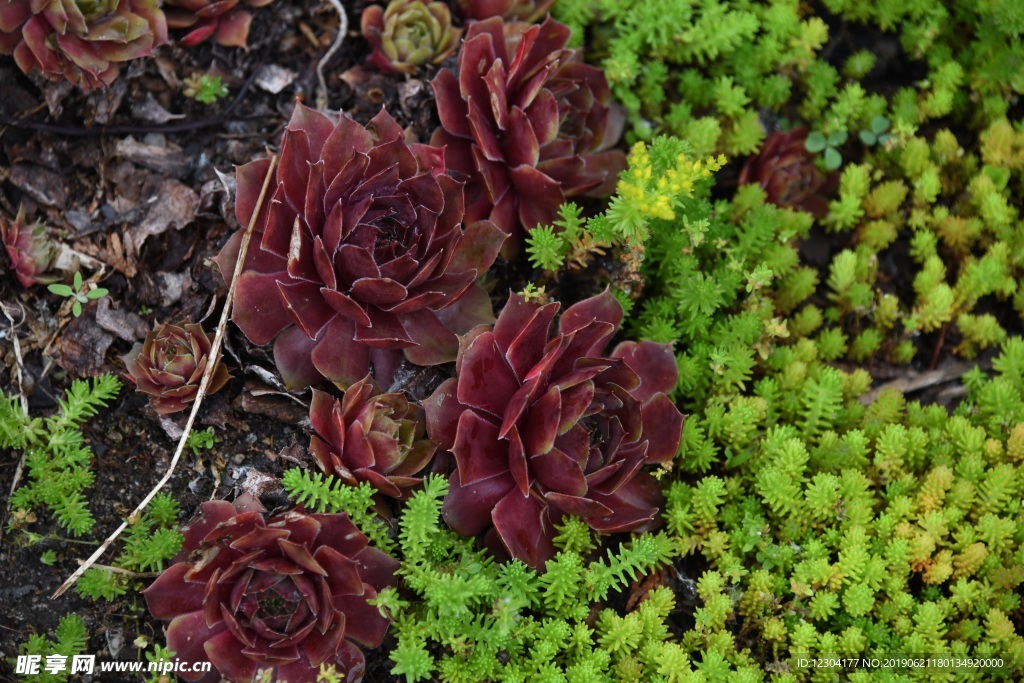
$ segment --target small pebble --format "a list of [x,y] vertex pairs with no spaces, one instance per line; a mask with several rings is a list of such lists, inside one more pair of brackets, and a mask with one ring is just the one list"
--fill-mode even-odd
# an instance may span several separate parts
[[245,462],[245,455],[241,454],[237,454],[232,457],[232,462],[238,465],[240,465]]

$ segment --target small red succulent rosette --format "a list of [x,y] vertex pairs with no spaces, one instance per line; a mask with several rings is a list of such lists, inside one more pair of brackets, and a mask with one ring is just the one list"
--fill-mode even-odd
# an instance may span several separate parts
[[392,498],[404,498],[411,488],[421,483],[422,478],[416,475],[428,465],[438,446],[425,436],[425,418],[421,407],[408,401],[402,393],[380,393],[367,376],[346,390],[341,401],[324,392],[314,389],[310,410],[310,420],[314,431],[309,449],[320,469],[350,485],[368,482],[382,494]]
[[623,309],[608,291],[569,307],[552,329],[559,304],[535,305],[513,294],[492,327],[480,327],[464,337],[454,378],[445,382],[424,402],[429,436],[454,455],[456,466],[442,511],[447,524],[466,537],[486,532],[513,557],[537,568],[553,555],[554,524],[565,514],[576,515],[597,531],[609,533],[652,528],[662,498],[659,484],[643,467],[648,464],[669,462],[679,450],[683,417],[667,394],[678,381],[674,356],[668,344],[623,342],[607,355],[604,347],[620,326]]
[[[184,323],[179,325],[166,324],[148,334],[144,343],[135,345],[131,351],[122,358],[128,372],[127,378],[135,384],[137,391],[150,396],[150,404],[158,414],[164,415],[182,411],[194,402],[210,358],[213,343],[199,324]],[[229,371],[218,359],[206,393],[213,394],[220,390],[230,379]]]
[[[441,148],[406,143],[402,128],[383,110],[365,128],[343,113],[337,123],[299,103],[283,136],[280,163],[270,183],[268,198],[260,210],[237,287],[232,319],[253,344],[274,343],[274,358],[289,388],[304,388],[325,378],[343,387],[361,380],[373,365],[375,379],[387,385],[385,369],[397,367],[403,354],[412,364],[431,365],[453,361],[458,349],[458,334],[493,319],[490,299],[474,281],[493,264],[505,235],[487,220],[463,226],[463,185],[447,175]],[[249,225],[270,161],[262,160],[237,168],[236,214],[241,225]],[[231,280],[244,229],[237,231],[215,259],[226,280]]]
[[152,615],[168,621],[167,644],[179,660],[190,663],[211,662],[215,670],[209,673],[179,672],[184,680],[214,683],[224,678],[235,683],[266,681],[281,683],[314,683],[323,664],[333,665],[345,673],[347,683],[359,683],[365,672],[365,658],[356,643],[372,648],[381,645],[390,621],[366,601],[391,584],[399,562],[372,546],[344,514],[304,514],[297,509],[267,519],[263,506],[247,493],[232,502],[216,501],[203,503],[198,517],[183,529],[184,543],[181,560],[167,569],[143,592]]
[[828,214],[828,195],[837,188],[836,174],[825,175],[814,163],[814,155],[808,152],[805,145],[808,133],[805,128],[796,128],[787,132],[773,132],[765,141],[759,153],[749,158],[744,165],[739,178],[739,185],[757,183],[766,192],[768,201],[778,206],[803,210],[820,219]]
[[444,148],[447,166],[467,179],[466,221],[489,219],[512,237],[503,249],[507,255],[516,252],[525,230],[552,223],[565,199],[577,196],[606,197],[613,192],[619,173],[627,166],[622,151],[608,149],[619,140],[625,119],[620,110],[610,105],[610,91],[603,71],[582,62],[576,51],[566,48],[571,32],[568,27],[549,18],[540,25],[504,21],[497,17],[469,24],[460,54],[458,75],[442,69],[432,82],[441,123],[430,143]]
[[29,288],[37,284],[47,284],[57,281],[56,276],[46,276],[46,272],[51,266],[57,254],[56,245],[48,238],[44,224],[40,222],[30,225],[26,223],[25,210],[21,207],[15,219],[9,222],[0,217],[0,238],[10,259],[13,272],[22,286]]
[[1,0],[0,5],[0,54],[11,54],[20,69],[25,73],[38,72],[51,81],[66,80],[84,90],[93,90],[109,86],[117,77],[120,63],[150,55],[153,48],[167,42],[167,23],[158,0],[108,0],[84,2],[69,0]]

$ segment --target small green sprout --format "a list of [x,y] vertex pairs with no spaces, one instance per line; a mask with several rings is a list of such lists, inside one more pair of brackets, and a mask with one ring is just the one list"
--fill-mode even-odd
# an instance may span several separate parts
[[879,115],[873,118],[870,124],[870,129],[859,131],[859,136],[861,140],[865,145],[870,147],[876,144],[884,144],[889,140],[893,138],[892,134],[888,132],[890,127],[890,122],[887,117]]
[[204,430],[193,430],[189,435],[187,439],[186,444],[192,451],[195,456],[199,456],[201,450],[205,450],[212,449],[216,442],[216,438],[212,426]]
[[833,171],[838,169],[842,164],[842,155],[837,149],[848,140],[848,134],[846,130],[838,130],[826,136],[821,131],[814,131],[809,134],[805,142],[805,148],[812,153],[824,153],[824,165],[826,170]]
[[83,280],[80,272],[76,272],[74,276],[73,287],[63,284],[51,284],[48,288],[51,293],[67,298],[73,298],[72,312],[75,317],[79,317],[82,312],[82,305],[91,300],[99,299],[108,294],[108,289],[99,287],[87,288],[83,288]]
[[220,76],[205,73],[200,75],[193,75],[185,78],[184,83],[185,87],[183,93],[187,97],[194,99],[205,104],[211,104],[222,98],[226,97],[229,93],[227,86],[223,84]]
[[52,566],[56,563],[57,559],[57,553],[53,550],[45,550],[40,556],[40,562],[47,566]]

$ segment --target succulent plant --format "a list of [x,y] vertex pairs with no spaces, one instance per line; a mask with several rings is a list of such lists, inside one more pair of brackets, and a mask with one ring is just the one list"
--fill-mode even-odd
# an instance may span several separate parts
[[457,10],[462,17],[468,20],[483,20],[495,17],[501,17],[507,20],[517,20],[533,23],[545,16],[554,4],[554,0],[456,0]]
[[270,4],[274,0],[165,0],[164,5],[168,26],[173,29],[183,29],[189,31],[179,41],[184,47],[192,47],[201,43],[212,37],[215,42],[223,46],[232,47],[246,47],[252,17],[250,13],[238,6],[240,5],[256,8]]
[[365,659],[355,642],[371,648],[381,644],[390,622],[368,603],[382,588],[393,583],[398,561],[372,546],[345,514],[304,514],[298,509],[268,518],[262,505],[248,493],[231,502],[211,501],[203,503],[198,517],[183,529],[184,543],[179,559],[143,591],[151,614],[161,620],[171,620],[167,628],[167,644],[180,660],[191,663],[211,662],[216,671],[208,673],[178,672],[186,680],[214,683],[224,678],[235,683],[261,680],[294,683],[314,683],[323,663],[340,668],[347,683],[358,683],[364,675]]
[[[150,395],[150,405],[161,415],[182,411],[194,401],[203,375],[210,361],[211,341],[199,324],[184,323],[180,325],[165,324],[147,335],[144,343],[135,345],[131,351],[122,358],[128,371],[127,378],[136,384],[137,391]],[[213,394],[224,386],[230,378],[230,374],[218,359],[206,394]]]
[[436,450],[436,444],[425,437],[425,423],[422,408],[409,402],[402,393],[380,393],[367,376],[347,389],[341,402],[324,392],[314,389],[309,417],[314,431],[309,448],[321,470],[338,477],[351,486],[366,480],[384,495],[396,498],[403,497],[406,490],[420,482],[421,478],[413,476],[425,468]]
[[642,466],[669,461],[677,453],[684,418],[666,394],[677,382],[675,359],[669,344],[621,342],[609,356],[604,349],[622,321],[622,308],[608,291],[567,308],[554,332],[550,329],[560,304],[537,305],[513,294],[492,328],[480,327],[463,337],[454,378],[446,381],[424,402],[429,436],[454,455],[456,467],[442,511],[446,522],[458,533],[470,536],[486,531],[497,538],[510,555],[534,567],[542,564],[553,555],[554,525],[563,514],[577,515],[598,532],[615,532],[650,528],[661,500],[660,485]]
[[603,197],[612,193],[619,172],[625,168],[625,157],[620,151],[607,149],[619,139],[624,121],[620,111],[609,106],[610,92],[603,71],[582,62],[575,50],[565,49],[571,29],[549,18],[539,26],[493,18],[471,24],[460,52],[458,77],[449,70],[441,70],[432,82],[442,126],[433,133],[431,144],[444,147],[449,168],[468,177],[466,221],[489,219],[512,237],[504,248],[506,255],[516,252],[522,239],[522,230],[552,223],[566,198],[580,195]]
[[167,42],[167,25],[158,0],[3,0],[0,4],[0,53],[13,55],[18,66],[25,73],[38,71],[51,81],[65,79],[85,90],[102,88],[113,82],[118,75],[120,63],[151,54],[152,48]]
[[[382,367],[393,367],[401,360],[401,348],[410,362],[429,366],[453,360],[459,347],[456,334],[493,319],[489,298],[474,280],[494,262],[504,236],[496,226],[483,220],[463,228],[463,186],[445,173],[442,150],[422,144],[406,145],[401,127],[383,110],[365,128],[344,114],[336,124],[323,115],[299,104],[284,134],[280,162],[269,187],[237,285],[233,319],[250,341],[260,345],[274,340],[275,361],[289,387],[309,386],[324,377],[345,387],[366,376],[372,360],[376,377],[384,386]],[[250,221],[270,161],[260,160],[238,168],[236,214],[242,226]],[[230,239],[216,259],[222,273],[231,280],[242,234],[240,230]]]
[[13,272],[21,284],[27,288],[37,284],[45,284],[57,281],[57,277],[44,275],[46,271],[52,266],[57,253],[56,246],[47,236],[44,224],[40,221],[27,226],[24,208],[20,207],[18,213],[13,221],[9,222],[0,217],[0,238],[10,258]]
[[758,184],[766,191],[768,200],[779,206],[804,210],[820,218],[828,213],[828,193],[835,190],[835,178],[822,173],[814,163],[814,156],[805,147],[808,134],[805,128],[796,128],[786,132],[776,131],[768,136],[758,154],[748,158],[741,171],[739,184]]
[[462,29],[452,27],[450,10],[445,3],[436,1],[427,3],[420,0],[392,0],[384,10],[378,4],[367,7],[361,15],[361,30],[373,50],[369,60],[373,65],[386,74],[394,71],[409,74],[424,63],[439,64],[453,52],[458,45]]

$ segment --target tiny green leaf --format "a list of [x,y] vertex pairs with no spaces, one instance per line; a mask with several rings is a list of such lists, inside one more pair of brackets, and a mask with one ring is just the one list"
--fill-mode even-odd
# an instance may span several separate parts
[[848,138],[848,134],[846,130],[838,130],[828,136],[828,142],[829,146],[836,147],[845,143]]
[[825,150],[824,159],[824,164],[827,170],[836,170],[842,165],[842,156],[835,148],[831,147]]
[[75,290],[80,290],[82,286],[82,279],[81,272],[79,271],[74,274],[73,284]]
[[68,285],[60,284],[52,284],[47,287],[50,292],[63,297],[69,297],[74,295],[74,291]]
[[824,135],[821,132],[815,131],[809,134],[805,142],[805,148],[812,153],[820,153],[827,147],[827,141]]
[[871,131],[877,135],[879,135],[887,131],[890,127],[890,123],[887,117],[879,115],[873,118],[870,125]]
[[82,306],[80,302],[76,300],[73,304],[72,309],[73,315],[76,317],[80,317],[82,310]]
[[866,130],[862,130],[859,134],[861,141],[867,146],[874,146],[878,141],[876,136],[873,132]]
[[95,288],[87,293],[87,299],[98,299],[108,294],[108,290],[104,288]]

